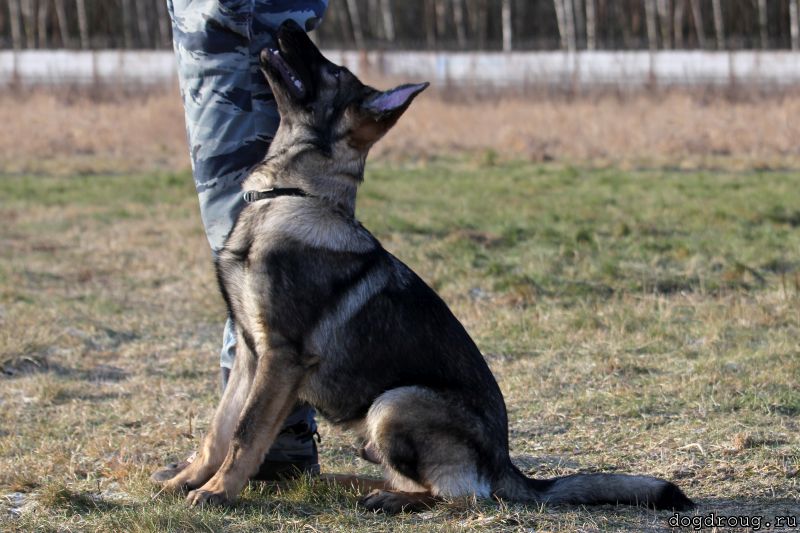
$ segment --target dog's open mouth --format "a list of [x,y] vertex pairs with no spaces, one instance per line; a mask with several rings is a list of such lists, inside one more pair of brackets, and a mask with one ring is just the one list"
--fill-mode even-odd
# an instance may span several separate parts
[[268,64],[278,72],[281,77],[285,87],[291,92],[292,96],[298,99],[302,99],[306,93],[306,89],[305,85],[300,79],[296,72],[281,54],[280,50],[273,48],[269,48],[266,55]]

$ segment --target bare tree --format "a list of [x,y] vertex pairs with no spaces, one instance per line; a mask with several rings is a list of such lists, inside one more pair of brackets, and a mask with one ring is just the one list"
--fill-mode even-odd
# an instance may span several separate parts
[[328,16],[332,24],[334,20],[338,23],[340,36],[343,41],[353,35],[352,26],[349,22],[349,17],[347,13],[346,8],[342,2],[334,2],[329,8]]
[[453,12],[456,29],[457,40],[459,48],[464,48],[466,45],[466,28],[464,12],[463,0],[453,0]]
[[82,49],[87,49],[90,47],[89,40],[89,32],[88,23],[85,0],[76,0],[77,6],[79,28],[80,40]]
[[347,0],[347,9],[353,33],[353,38],[357,48],[362,49],[364,48],[364,39],[358,5],[356,0]]
[[502,0],[501,10],[502,26],[502,30],[503,52],[510,52],[512,49],[512,11],[511,0]]
[[576,48],[586,43],[580,43],[586,34],[585,17],[584,19],[585,9],[582,0],[573,0],[573,11],[575,22]]
[[662,39],[662,47],[666,49],[672,49],[672,32],[670,26],[672,22],[670,0],[657,0],[657,7],[660,25],[660,31]]
[[62,46],[66,48],[71,47],[71,38],[69,32],[68,22],[66,13],[65,0],[55,0],[55,8],[60,37]]
[[160,0],[156,0],[159,34],[157,47],[170,47],[169,17],[166,8],[166,2]]
[[724,30],[722,9],[720,0],[712,0],[713,14],[714,24],[715,28],[717,49],[721,50],[725,48]]
[[145,4],[145,0],[133,0],[136,7],[136,15],[138,27],[139,39],[139,47],[146,48],[151,45],[150,32],[150,26],[148,18],[148,10]]
[[9,11],[10,25],[12,41],[12,45],[15,50],[18,50],[22,48],[22,30],[20,22],[20,0],[9,0]]
[[658,47],[657,29],[656,20],[656,0],[644,0],[644,3],[646,15],[646,24],[648,43],[650,51],[655,51]]
[[426,43],[429,48],[435,47],[436,43],[436,17],[434,0],[424,0],[424,14]]
[[36,47],[36,21],[34,0],[22,0],[21,7],[22,20],[24,28],[26,47],[32,49]]
[[382,35],[383,29],[382,25],[379,20],[379,15],[378,0],[367,0],[366,5],[367,6],[365,18],[366,22],[365,26],[367,31],[371,37],[379,39],[385,39],[385,35]]
[[447,5],[446,0],[433,0],[434,4],[436,34],[440,37],[446,37],[447,21]]
[[42,49],[47,48],[48,38],[48,22],[50,11],[49,12],[50,0],[39,0],[37,19],[37,24],[38,28],[37,31],[38,47]]
[[568,48],[568,40],[566,22],[566,17],[564,9],[564,0],[554,0],[554,4],[560,40],[560,47],[562,50]]
[[586,34],[587,50],[594,50],[597,48],[596,33],[596,23],[595,4],[595,0],[585,0],[586,24]]
[[[394,43],[421,43],[433,47],[444,44],[485,49],[488,42],[505,50],[517,50],[533,41],[530,37],[559,38],[562,50],[597,49],[607,32],[610,39],[622,38],[626,48],[638,48],[646,37],[648,49],[681,49],[689,46],[707,49],[723,49],[728,45],[727,36],[741,35],[755,48],[767,49],[778,45],[800,51],[800,0],[552,0],[548,2],[524,0],[345,0],[331,3],[327,15],[330,20],[323,26],[321,35],[333,45],[340,44],[362,48],[373,39]],[[113,46],[162,48],[170,45],[170,27],[165,0],[0,0],[0,27],[4,28],[8,45],[18,49],[27,48]],[[556,21],[537,21],[554,7]]]
[[678,49],[683,47],[683,32],[684,26],[685,0],[675,0],[673,16],[673,39],[674,47]]
[[490,0],[479,0],[480,12],[479,24],[480,32],[479,40],[481,49],[485,49],[489,40],[490,34],[490,28],[489,24],[491,7]]
[[576,43],[575,20],[572,0],[554,0],[556,14],[559,32],[561,48],[573,51],[577,48]]
[[381,0],[381,10],[384,32],[386,38],[390,43],[395,41],[396,36],[395,33],[395,25],[392,10],[392,4],[391,0]]
[[488,0],[477,0],[477,8],[475,11],[475,32],[477,35],[479,49],[485,49],[486,47],[488,24],[489,8],[489,4]]
[[698,45],[701,48],[705,48],[705,37],[703,21],[701,8],[699,0],[690,0],[692,15],[697,37]]
[[575,25],[575,19],[573,5],[573,0],[562,0],[564,7],[564,13],[567,31],[568,47],[570,51],[575,51],[577,47]]
[[133,36],[132,11],[131,0],[121,0],[122,30],[124,47],[127,49],[133,48]]
[[758,0],[758,14],[760,38],[760,44],[762,49],[767,49],[769,45],[768,32],[767,0]]
[[617,1],[618,2],[611,2],[610,5],[615,17],[617,26],[621,29],[624,46],[627,48],[631,48],[637,45],[633,41],[632,31],[628,13],[621,2]]

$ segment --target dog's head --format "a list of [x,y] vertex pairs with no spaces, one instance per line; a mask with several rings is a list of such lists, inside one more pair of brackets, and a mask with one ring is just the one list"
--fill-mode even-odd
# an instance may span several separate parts
[[336,159],[363,158],[371,146],[391,128],[416,96],[427,87],[428,83],[403,85],[387,91],[379,91],[363,84],[347,69],[328,61],[302,29],[290,20],[277,31],[276,47],[263,50],[260,57],[262,68],[274,95],[281,117],[281,126],[272,147],[277,150],[282,145],[305,143],[314,147],[326,157]]

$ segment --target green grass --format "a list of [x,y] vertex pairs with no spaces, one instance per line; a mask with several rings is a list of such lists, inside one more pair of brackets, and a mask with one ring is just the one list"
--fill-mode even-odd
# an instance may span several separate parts
[[[674,479],[701,505],[698,514],[800,515],[800,192],[795,174],[775,172],[698,172],[597,170],[484,160],[476,164],[462,159],[412,166],[371,165],[359,200],[358,216],[386,245],[441,293],[475,338],[497,376],[509,407],[512,456],[531,475],[546,476],[598,470],[646,473]],[[0,530],[143,531],[284,531],[637,530],[666,528],[670,513],[607,506],[593,509],[533,507],[493,502],[453,503],[419,515],[388,517],[366,513],[356,507],[357,494],[305,480],[278,487],[252,485],[233,509],[187,509],[180,499],[157,495],[146,479],[152,469],[193,449],[206,427],[217,397],[216,360],[224,310],[219,297],[189,175],[142,175],[138,176],[0,177],[0,436]],[[377,473],[355,456],[350,436],[323,422],[321,453],[324,471]]]

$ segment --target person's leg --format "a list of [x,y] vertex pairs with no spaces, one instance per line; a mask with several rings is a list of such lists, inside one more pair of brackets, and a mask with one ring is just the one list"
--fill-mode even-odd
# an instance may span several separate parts
[[[276,106],[258,64],[259,51],[271,43],[271,32],[289,17],[311,30],[323,14],[327,0],[305,0],[261,2],[254,0],[167,0],[173,24],[173,36],[193,172],[199,199],[202,220],[214,255],[220,250],[242,207],[241,183],[252,167],[263,159],[279,122]],[[266,457],[263,476],[271,477],[286,466],[297,466],[307,471],[318,471],[316,448],[312,438],[316,430],[313,409],[307,406],[299,406],[288,418],[283,431]],[[236,347],[232,325],[229,320],[225,328],[220,361],[223,388],[232,365]]]

